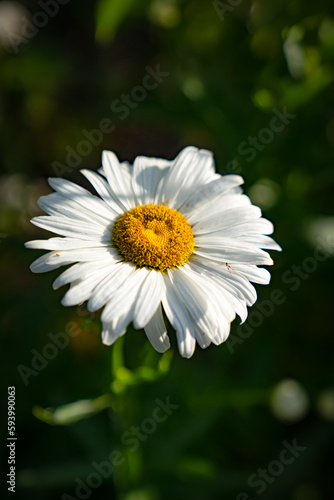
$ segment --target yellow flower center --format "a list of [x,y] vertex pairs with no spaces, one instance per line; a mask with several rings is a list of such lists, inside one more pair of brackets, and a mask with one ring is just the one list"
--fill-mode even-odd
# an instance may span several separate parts
[[179,212],[164,205],[158,205],[151,204],[147,205],[140,205],[124,213],[116,222],[113,230],[112,241],[126,261],[130,261],[141,267],[145,266],[163,271],[171,267],[180,266],[184,264],[189,260],[194,248],[194,239],[191,227],[184,216]]

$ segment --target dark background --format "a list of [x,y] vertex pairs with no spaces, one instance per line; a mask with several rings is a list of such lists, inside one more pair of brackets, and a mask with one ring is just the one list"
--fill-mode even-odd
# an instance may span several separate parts
[[[214,2],[201,0],[101,0],[97,2],[73,1],[53,4],[53,15],[40,15],[47,2],[0,2],[0,120],[1,176],[0,185],[1,319],[1,400],[2,410],[1,434],[6,438],[7,386],[16,386],[16,498],[42,500],[81,498],[140,500],[195,499],[264,499],[318,500],[333,498],[333,468],[334,410],[332,256],[334,252],[333,188],[334,104],[334,4],[328,0],[308,1],[299,0]],[[65,290],[53,291],[51,285],[59,270],[46,275],[32,275],[28,266],[41,252],[26,250],[23,242],[48,236],[29,223],[31,217],[40,213],[36,203],[39,196],[50,192],[46,177],[60,175],[86,186],[79,168],[99,168],[102,149],[114,150],[121,160],[132,160],[139,154],[173,159],[180,149],[189,144],[213,150],[219,173],[240,173],[245,179],[245,191],[275,225],[275,237],[284,251],[275,255],[270,286],[257,286],[259,298],[242,330],[233,322],[230,342],[196,353],[189,361],[178,355],[173,332],[173,349],[162,357],[153,351],[142,332],[132,329],[111,348],[101,345],[99,317],[86,313],[85,308],[63,308],[59,302]],[[98,487],[77,493],[78,477],[86,484],[94,463],[106,461],[113,450],[119,450],[120,462]],[[165,403],[167,397],[177,406],[164,422],[149,424],[159,399]],[[149,68],[167,73],[154,90],[139,90]],[[112,132],[92,136],[96,145],[83,145],[86,135],[108,117],[114,123]],[[8,449],[4,440],[1,452],[2,485],[6,491]],[[300,447],[288,464],[281,461],[286,443]],[[148,431],[130,445],[123,436],[133,435],[132,425]],[[279,131],[270,129],[274,115],[289,114]],[[60,332],[69,344],[59,349],[50,338]],[[119,108],[123,94],[130,94],[130,104]],[[259,469],[266,469],[266,479],[258,479]]]

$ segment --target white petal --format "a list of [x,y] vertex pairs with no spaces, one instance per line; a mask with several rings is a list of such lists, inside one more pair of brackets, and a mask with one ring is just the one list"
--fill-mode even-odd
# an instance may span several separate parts
[[98,262],[80,262],[71,266],[71,267],[67,269],[57,277],[53,284],[53,287],[55,290],[69,283],[79,280],[83,280],[87,276],[104,267],[106,274],[109,269],[116,265],[114,261],[110,261],[110,257],[106,259],[97,261]]
[[[50,262],[50,255],[49,253],[47,254],[42,256],[34,261],[30,266],[30,270],[35,273],[39,273],[48,272],[52,270],[54,270],[64,265],[65,264],[61,261],[54,261]],[[70,263],[72,262],[67,262]]]
[[96,173],[90,170],[82,169],[80,172],[86,177],[95,189],[98,194],[111,210],[116,214],[122,214],[124,211],[124,207],[115,196],[112,191],[107,181],[102,177]]
[[37,226],[54,233],[57,233],[61,235],[84,240],[96,240],[100,241],[109,234],[109,229],[95,224],[91,224],[87,222],[79,221],[75,221],[72,219],[62,216],[55,216],[39,216],[31,219],[31,222]]
[[228,337],[230,332],[231,324],[231,323],[225,320],[220,322],[219,327],[216,332],[213,342],[215,345],[219,345],[227,340]]
[[[195,245],[198,249],[205,248],[210,248],[223,249],[227,250],[236,248],[237,250],[241,248],[247,250],[258,252],[263,255],[261,249],[263,248],[281,251],[281,247],[270,237],[263,235],[246,235],[233,238],[227,237],[218,232],[214,232],[196,236],[195,235],[194,242],[195,240]],[[266,251],[266,255],[268,255]]]
[[250,244],[256,246],[260,248],[279,251],[283,251],[279,244],[275,242],[272,238],[264,235],[244,235],[239,238],[238,237],[238,241],[243,241],[248,244]]
[[105,228],[111,222],[104,219],[102,225],[99,219],[94,217],[94,214],[88,212],[83,208],[67,199],[58,193],[51,193],[50,195],[39,197],[38,204],[41,209],[49,215],[58,216],[63,216],[74,221],[87,223],[91,224],[94,223]]
[[262,218],[253,220],[233,226],[218,230],[213,229],[212,233],[230,238],[234,238],[242,236],[254,235],[265,234],[272,234],[274,229],[273,224],[266,219]]
[[104,321],[103,325],[102,336],[102,340],[103,344],[110,346],[111,345],[121,336],[125,333],[126,329],[121,333],[115,332],[115,331],[112,327],[112,323],[105,323]]
[[176,288],[171,282],[168,276],[164,274],[164,279],[166,288],[166,292],[162,301],[163,307],[170,322],[176,331],[179,351],[182,357],[190,358],[194,352],[196,343],[194,331],[193,323],[177,292]]
[[102,321],[109,322],[115,320],[123,315],[127,315],[128,323],[133,320],[134,309],[138,294],[144,280],[150,271],[143,267],[139,269],[134,270],[133,274],[120,285],[117,289],[117,293],[113,295],[111,299],[107,303],[102,313],[101,317]]
[[135,305],[133,322],[136,329],[143,328],[151,319],[155,313],[161,301],[164,289],[164,283],[162,275],[160,271],[151,270],[144,281],[138,298]]
[[172,270],[168,270],[168,274],[182,299],[183,304],[185,305],[194,323],[205,333],[209,336],[211,336],[211,332],[217,327],[216,318],[213,313],[208,297],[204,289],[200,287],[198,282],[195,281],[187,271],[188,270],[187,266],[183,266],[178,269]]
[[[40,197],[38,201],[38,204],[47,214],[59,216],[61,214],[76,221],[82,221],[99,225],[103,227],[109,227],[111,222],[115,219],[116,214],[110,211],[106,205],[102,202],[102,206],[99,202],[97,208],[91,199],[86,199],[86,206],[84,207],[72,199],[57,192],[48,195]],[[100,213],[96,213],[98,209]],[[97,197],[95,198],[101,202]]]
[[157,352],[162,353],[166,351],[170,346],[170,342],[167,333],[166,327],[163,318],[161,305],[159,305],[158,309],[144,328],[147,337],[150,342],[154,348]]
[[[178,270],[181,271],[174,275],[186,277],[188,281],[189,291],[193,295],[195,300],[198,305],[204,296],[208,303],[208,308],[199,320],[196,320],[196,324],[206,335],[206,337],[215,343],[221,343],[225,341],[229,332],[229,324],[236,317],[236,312],[231,301],[226,301],[226,294],[222,293],[221,288],[215,284],[213,280],[209,280],[201,274],[195,272],[189,264],[187,264]],[[192,299],[188,298],[184,303],[188,309]],[[195,321],[195,313],[189,310],[192,317]],[[182,289],[182,297],[186,297],[186,292]]]
[[30,241],[25,243],[26,248],[34,249],[55,250],[64,250],[73,249],[88,248],[101,247],[110,245],[111,235],[109,232],[109,237],[105,236],[106,241],[93,241],[85,240],[70,238],[51,238],[47,240],[36,240]]
[[208,259],[230,264],[237,263],[260,265],[272,265],[273,261],[268,253],[246,244],[230,241],[226,245],[226,247],[222,247],[213,240],[211,243],[209,240],[205,243],[201,240],[200,244],[195,237],[195,245],[194,254],[199,255]]
[[122,335],[127,329],[133,317],[133,309],[129,308],[123,313],[124,314],[118,316],[111,321],[111,325],[113,330],[115,334],[120,335]]
[[110,263],[118,260],[119,258],[114,249],[107,247],[102,247],[100,248],[90,248],[74,250],[62,250],[58,252],[50,252],[42,256],[32,263],[30,269],[36,273],[45,272],[53,269],[57,269],[58,267],[76,262],[92,262],[109,258]]
[[244,206],[246,207],[235,208],[213,213],[207,213],[205,217],[201,221],[194,224],[193,229],[195,234],[204,234],[219,231],[223,229],[250,221],[261,217],[261,211],[259,207],[253,206]]
[[267,285],[270,281],[271,277],[270,272],[264,268],[260,268],[256,266],[238,264],[234,264],[233,269],[244,276],[250,281],[255,283]]
[[168,205],[169,207],[178,209],[192,194],[197,189],[202,186],[205,182],[209,182],[215,175],[213,156],[211,152],[206,150],[199,150],[194,147],[187,147],[179,153],[169,170],[160,183],[157,190],[157,198],[159,202]]
[[115,154],[109,151],[104,151],[102,155],[102,160],[103,168],[107,178],[111,190],[114,194],[116,198],[127,211],[137,205],[137,201],[134,194],[132,187],[131,177],[133,173],[132,171],[132,167],[126,164],[120,164]]
[[[194,272],[205,280],[210,288],[212,288],[214,295],[218,297],[222,305],[222,310],[227,318],[233,319],[234,310],[240,317],[243,323],[247,317],[246,301],[250,303],[254,296],[255,290],[244,277],[235,274],[237,273],[229,274],[231,273],[224,274],[223,270],[214,263],[200,257],[195,256],[191,260],[189,266]],[[205,282],[201,284],[205,287]],[[219,291],[215,289],[218,287]]]
[[226,192],[230,193],[231,188],[239,185],[244,182],[241,176],[231,175],[223,176],[217,175],[217,177],[202,186],[196,191],[180,206],[179,210],[187,217],[191,216],[195,212],[205,210],[206,205],[211,204],[213,200],[222,198]]
[[75,201],[79,205],[83,207],[88,207],[93,210],[97,213],[103,216],[108,219],[108,218],[112,219],[115,215],[113,210],[112,210],[100,199],[96,196],[91,193],[87,190],[67,180],[59,178],[49,178],[48,181],[51,187],[56,191],[61,194],[66,198]]
[[156,192],[159,183],[169,168],[172,163],[171,161],[155,158],[150,158],[142,156],[137,156],[134,162],[133,171],[132,185],[139,205],[150,204],[155,203]]
[[220,197],[217,197],[203,207],[192,212],[188,218],[188,222],[192,225],[199,225],[203,221],[210,221],[216,218],[218,214],[221,214],[221,218],[224,218],[226,211],[238,210],[246,207],[252,209],[251,207],[253,206],[249,197],[243,194],[231,194],[227,193]]
[[137,268],[134,264],[127,262],[120,262],[113,267],[110,272],[106,273],[104,279],[97,286],[92,293],[88,303],[87,307],[89,311],[93,312],[99,309],[105,305],[112,297],[117,291],[135,272]]
[[206,349],[212,342],[212,339],[200,329],[197,325],[193,325],[194,332],[196,340],[199,345],[202,349]]
[[[208,332],[208,338],[212,339],[212,332],[217,329],[222,318],[221,315],[230,322],[234,320],[236,315],[236,310],[239,309],[235,307],[236,303],[230,295],[223,289],[221,285],[216,283],[204,270],[189,263],[188,265],[184,266],[183,270],[206,295],[210,305],[210,314],[213,313],[212,309],[214,309],[214,314],[215,320],[211,322],[212,326],[209,334]],[[218,304],[220,304],[218,308]]]
[[220,265],[213,261],[210,261],[203,259],[196,262],[192,259],[192,266],[200,266],[205,272],[209,273],[213,280],[220,281],[222,287],[234,294],[239,300],[244,300],[247,305],[251,305],[256,301],[257,297],[256,290],[252,284],[240,273],[234,270],[233,265],[228,267],[224,264]]
[[[122,161],[124,162],[120,162],[118,163],[122,166],[120,167],[127,167],[131,166],[130,162],[128,161]],[[104,177],[106,178],[106,176],[105,172],[103,168],[103,166],[97,169],[98,174],[99,173]]]
[[61,302],[63,306],[71,306],[80,304],[89,299],[91,295],[92,291],[99,282],[104,278],[106,270],[103,268],[98,270],[96,269],[88,276],[83,279],[79,283],[72,286],[64,296]]
[[237,186],[230,188],[228,192],[229,196],[231,194],[243,194],[243,190],[240,186]]

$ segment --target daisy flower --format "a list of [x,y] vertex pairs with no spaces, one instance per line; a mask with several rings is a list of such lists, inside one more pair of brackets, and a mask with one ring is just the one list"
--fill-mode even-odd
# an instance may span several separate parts
[[269,284],[270,273],[258,265],[270,265],[274,263],[265,249],[282,250],[269,235],[274,231],[272,223],[261,217],[261,210],[252,204],[240,187],[244,180],[238,175],[222,176],[216,173],[212,152],[187,146],[173,161],[138,156],[131,167],[127,162],[120,163],[113,152],[104,151],[100,171],[82,170],[82,174],[89,180],[99,196],[65,179],[52,178],[48,181],[55,192],[39,199],[39,206],[49,215],[32,218],[32,224],[62,236],[49,239],[27,242],[26,247],[50,251],[32,263],[31,270],[37,274],[70,265],[53,283],[54,289],[71,284],[62,301],[63,306],[72,306],[88,301],[88,311],[102,310],[102,341],[108,346],[125,333],[131,321],[135,329],[144,329],[149,341],[158,352],[163,352],[170,347],[163,312],[175,330],[180,354],[188,359],[194,352],[196,341],[202,349],[212,344],[219,345],[228,338],[231,323],[238,314],[243,323],[247,317],[247,308],[256,302],[256,291],[251,283]]

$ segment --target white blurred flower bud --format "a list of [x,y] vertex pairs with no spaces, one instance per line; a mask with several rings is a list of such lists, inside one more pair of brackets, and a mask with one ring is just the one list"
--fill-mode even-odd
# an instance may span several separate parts
[[318,411],[322,417],[326,418],[325,419],[333,421],[334,419],[334,389],[330,389],[323,391],[319,396],[317,403],[317,407]]
[[309,398],[303,386],[297,381],[293,379],[285,379],[278,383],[272,392],[271,403],[271,408],[274,415],[279,419],[285,422],[295,422],[300,420],[307,414],[309,406]]
[[24,6],[17,2],[7,1],[0,2],[0,43],[6,50],[13,51],[13,42],[16,47],[17,40],[23,38],[22,29],[23,26],[26,22],[26,20],[31,18],[30,14]]
[[279,185],[275,182],[269,179],[263,178],[257,182],[250,188],[248,193],[253,203],[257,205],[266,210],[271,208],[276,205],[279,197],[280,191]]

